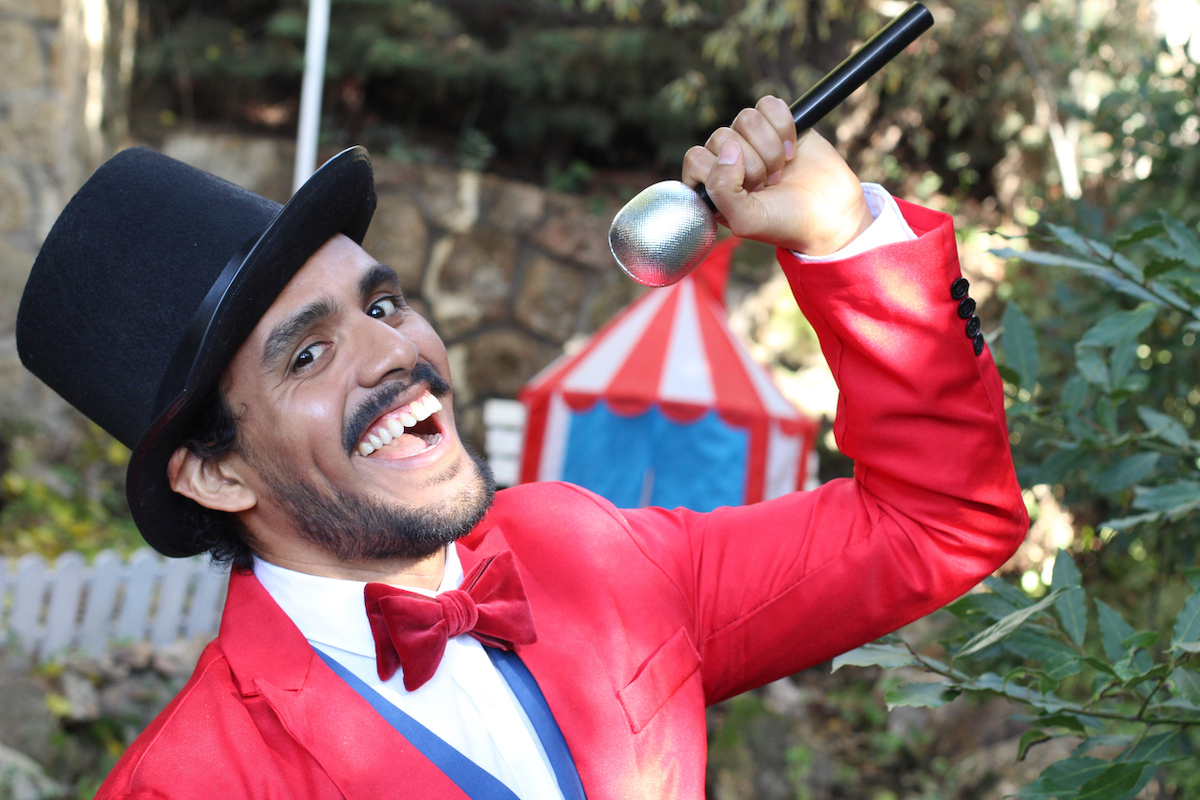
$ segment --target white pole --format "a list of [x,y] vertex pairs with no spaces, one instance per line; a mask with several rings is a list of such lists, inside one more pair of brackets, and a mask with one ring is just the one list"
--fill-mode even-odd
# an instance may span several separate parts
[[298,131],[293,180],[293,193],[297,190],[316,169],[317,149],[318,142],[330,13],[330,0],[310,0],[306,36],[305,63],[300,102]]

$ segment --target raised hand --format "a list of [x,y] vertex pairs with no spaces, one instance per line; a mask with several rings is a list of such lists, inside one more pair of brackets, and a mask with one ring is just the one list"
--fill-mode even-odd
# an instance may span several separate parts
[[790,110],[781,99],[769,95],[738,114],[732,126],[716,129],[703,146],[691,147],[685,157],[682,180],[691,187],[703,182],[720,215],[718,220],[729,227],[734,234],[811,255],[826,255],[843,247],[869,226],[873,219],[862,192],[860,182],[830,143],[811,129],[798,137]]

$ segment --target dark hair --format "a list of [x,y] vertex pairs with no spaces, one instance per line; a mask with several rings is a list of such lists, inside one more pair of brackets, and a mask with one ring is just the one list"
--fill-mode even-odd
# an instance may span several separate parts
[[[234,569],[249,571],[253,565],[253,553],[246,528],[234,514],[207,508],[188,498],[184,498],[188,507],[187,523],[194,531],[193,540],[202,550],[207,550],[215,564],[230,564]],[[238,450],[238,421],[219,386],[215,386],[205,398],[182,443],[189,451],[205,461],[219,459]]]

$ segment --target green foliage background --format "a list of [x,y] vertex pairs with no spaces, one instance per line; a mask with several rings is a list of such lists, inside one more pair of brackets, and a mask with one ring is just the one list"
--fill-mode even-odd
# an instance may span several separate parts
[[[953,212],[965,245],[988,240],[1007,267],[981,311],[1006,382],[1014,457],[1029,498],[1050,497],[1073,517],[1073,534],[1056,557],[1012,584],[999,581],[955,604],[942,643],[886,641],[854,652],[836,663],[925,670],[935,682],[893,686],[887,703],[931,707],[960,695],[1001,696],[1027,707],[1030,726],[1021,750],[1050,738],[1073,735],[1083,744],[1022,791],[1022,798],[1125,798],[1155,781],[1162,797],[1200,797],[1195,761],[1200,710],[1200,595],[1195,594],[1200,500],[1200,447],[1195,424],[1200,398],[1200,251],[1199,44],[1172,18],[1155,28],[1155,6],[1140,0],[980,0],[932,6],[938,26],[820,125],[863,178]],[[438,161],[499,172],[568,191],[632,194],[654,177],[674,175],[686,148],[765,91],[793,99],[903,7],[889,0],[501,0],[338,0],[333,6],[323,137],[327,144],[361,143],[397,159]],[[291,135],[295,121],[306,5],[295,0],[160,0],[143,5],[134,104],[135,128],[147,137],[180,124],[218,123]],[[6,553],[137,542],[120,503],[123,451],[92,430],[82,450],[49,471],[37,464],[27,432],[6,432],[0,459],[0,517]],[[723,713],[736,726],[714,737],[715,759],[754,715],[749,701]],[[812,757],[799,749],[789,755],[798,798]]]

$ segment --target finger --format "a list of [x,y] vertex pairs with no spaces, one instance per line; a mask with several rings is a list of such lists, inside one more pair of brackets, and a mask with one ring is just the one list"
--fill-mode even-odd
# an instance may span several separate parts
[[689,149],[685,155],[683,164],[682,179],[685,184],[694,189],[696,185],[704,182],[717,160],[717,155],[703,146],[697,145]]
[[785,162],[794,158],[798,136],[795,122],[790,108],[784,100],[774,96],[765,96],[758,101],[756,108],[772,126],[779,135],[783,145]]
[[757,219],[761,211],[745,187],[745,152],[737,140],[729,140],[721,149],[717,159],[706,178],[705,183],[709,195],[731,229],[740,235],[758,228]]
[[778,182],[786,160],[783,141],[778,130],[762,112],[756,109],[745,109],[739,113],[733,124],[733,130],[747,142],[762,165],[763,172],[760,176],[748,169],[748,185],[773,184]]
[[712,153],[719,154],[728,143],[736,143],[742,151],[745,187],[749,190],[762,186],[767,178],[766,166],[754,147],[742,136],[732,128],[722,127],[713,132],[705,146]]

